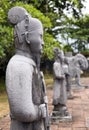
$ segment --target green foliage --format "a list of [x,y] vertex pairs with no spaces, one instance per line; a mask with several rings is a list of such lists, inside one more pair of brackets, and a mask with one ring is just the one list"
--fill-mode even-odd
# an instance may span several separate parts
[[6,87],[5,89],[5,82],[4,78],[0,78],[0,93],[5,91]]
[[87,57],[89,57],[89,49],[85,48],[87,49],[81,51],[80,53]]
[[[81,15],[81,9],[83,8],[83,4],[82,2],[86,1],[84,0],[50,0],[52,1],[48,0],[37,0],[39,1],[35,0],[13,0],[16,1],[22,1],[24,4],[25,6],[26,3],[30,5],[33,5],[36,9],[40,10],[43,14],[49,18],[52,24],[51,28],[48,28],[48,30],[46,30],[49,34],[54,35],[52,36],[56,38],[56,35],[60,34],[57,32],[59,32],[58,30],[60,29],[53,31],[53,28],[57,27],[58,26],[59,26],[57,22],[57,20],[58,20],[62,17],[63,17],[65,13],[65,9],[67,13],[68,11],[68,14],[72,14],[70,15],[76,17],[74,18],[79,18]],[[34,12],[36,16],[36,14],[35,11],[32,12],[32,13]],[[44,25],[44,22],[43,23]]]
[[35,8],[34,7],[33,5],[29,4],[25,4],[21,2],[17,2],[14,4],[22,7],[26,9],[32,16],[32,17],[39,18],[37,19],[41,20],[42,24],[43,24],[44,28],[48,28],[52,27],[52,24],[50,20],[47,16],[44,16],[44,14],[40,12],[40,11]]
[[13,36],[13,31],[11,27],[3,25],[0,25],[0,37],[1,35],[0,40],[0,58],[1,58],[6,55],[6,52],[10,53],[11,52],[10,47],[11,47],[13,43],[13,39],[12,34]]
[[30,3],[34,4],[35,7],[41,10],[41,12],[47,13],[51,12],[50,11],[54,13],[56,10],[57,10],[60,15],[62,15],[64,10],[65,10],[65,9],[69,11],[70,10],[72,11],[70,12],[74,14],[73,15],[77,17],[79,15],[79,11],[80,13],[83,6],[82,2],[86,0],[50,0],[52,1],[48,0],[37,0],[39,1],[35,0],[24,0],[24,2]]
[[72,49],[71,45],[65,45],[63,48],[64,52],[73,52],[73,47]]
[[25,8],[32,16],[33,17],[35,17],[41,20],[42,23],[44,28],[44,41],[45,43],[43,53],[43,57],[45,57],[49,59],[52,59],[53,57],[53,47],[55,46],[59,46],[59,44],[53,37],[53,36],[45,31],[46,30],[50,29],[52,26],[52,24],[49,18],[47,17],[49,16],[46,16],[38,10],[37,9],[33,7],[34,6],[30,4],[30,5],[22,3],[23,2],[16,2],[16,4],[14,4]]
[[9,1],[10,0],[0,0],[0,24],[7,23],[7,21],[6,23],[8,9],[10,8],[11,4]]
[[1,0],[0,3],[0,15],[1,13],[0,18],[0,35],[1,33],[0,42],[0,57],[1,59],[6,58],[4,57],[8,54],[6,53],[11,53],[12,55],[13,45],[13,29],[8,22],[7,17],[7,13],[10,8],[17,5],[18,6],[24,7],[32,16],[37,18],[41,20],[44,27],[44,30],[52,27],[52,25],[49,18],[42,13],[31,5],[25,4],[22,2],[9,2],[9,0],[8,1],[6,0],[5,1]]
[[[68,37],[70,37],[76,39],[80,36],[81,36],[81,39],[78,40],[84,39],[84,41],[88,40],[88,29],[87,31],[85,30],[82,27],[83,25],[81,21],[76,21],[78,22],[75,24],[79,24],[81,22],[81,30],[76,29],[76,35],[72,32],[74,31],[72,27],[68,28],[69,27],[68,24],[70,25],[71,21],[74,22],[73,20],[70,20],[66,18],[68,20],[64,21],[66,20],[63,21],[63,16],[64,18],[63,12],[65,9],[69,11],[71,7],[73,15],[77,18],[79,18],[82,7],[83,7],[82,2],[83,0],[57,0],[59,1],[50,0],[45,1],[43,0],[36,1],[38,0],[0,0],[0,36],[1,34],[0,41],[0,72],[2,68],[5,72],[5,66],[10,58],[14,52],[13,35],[13,30],[12,26],[8,23],[7,14],[9,9],[12,7],[17,5],[18,6],[24,7],[32,16],[37,18],[40,19],[44,27],[44,40],[45,44],[44,47],[43,58],[45,57],[49,59],[52,59],[53,57],[53,48],[56,46],[60,48],[60,44],[56,39],[56,35],[61,34],[66,38],[64,35],[67,31]],[[54,31],[53,29],[58,26],[62,28],[59,28]],[[83,35],[81,35],[85,33],[87,33],[86,37]],[[86,18],[87,23],[86,23],[88,26],[88,18]],[[60,18],[61,22],[57,22]],[[81,31],[83,29],[83,32],[82,34]],[[65,23],[65,28],[64,26]]]
[[5,68],[10,57],[11,54],[12,56],[13,44],[13,39],[12,34],[13,36],[13,30],[10,26],[8,22],[7,15],[7,13],[10,8],[10,6],[11,8],[13,4],[8,0],[3,0],[5,1],[1,0],[0,1],[0,75],[1,77],[4,71],[5,73]]
[[17,2],[14,4],[25,8],[32,16],[33,17],[40,19],[43,25],[44,29],[44,41],[45,43],[43,53],[43,57],[45,57],[49,59],[52,59],[53,57],[53,47],[55,46],[59,46],[59,44],[53,37],[53,36],[45,31],[46,30],[50,29],[52,26],[52,24],[49,18],[47,17],[49,16],[46,16],[38,10],[37,9],[33,7],[34,6],[30,4],[30,5],[22,3],[23,2]]
[[89,21],[89,16],[87,15],[81,17],[77,20],[73,19],[71,19],[70,27],[68,31],[69,31],[69,35],[72,39],[76,39],[75,40],[73,43],[74,46],[74,44],[77,45],[77,48],[79,51],[86,50],[88,46],[89,40],[88,42],[89,36],[89,23],[88,25]]
[[[53,53],[51,49],[52,49],[54,45],[58,44],[60,44],[56,42],[51,34],[47,33],[47,30],[52,28],[52,23],[49,17],[44,15],[42,12],[37,9],[31,4],[27,4],[23,2],[13,1],[15,2],[8,0],[1,0],[0,3],[0,37],[1,35],[0,40],[0,72],[3,73],[2,71],[5,71],[6,66],[8,62],[8,61],[13,54],[14,52],[13,34],[13,28],[8,21],[7,16],[8,11],[11,7],[16,6],[20,6],[25,8],[32,16],[32,17],[36,17],[36,18],[40,19],[43,25],[45,34],[44,36],[44,40],[46,44],[45,45],[44,50],[43,57],[48,57],[50,59],[54,56],[52,56],[53,54],[51,53]],[[47,35],[47,39],[46,37]]]
[[68,46],[69,49],[71,45],[74,51],[77,50],[79,52],[80,52],[87,49],[88,48],[89,38],[89,23],[88,25],[89,21],[89,16],[87,15],[83,15],[85,16],[82,16],[78,19],[73,18],[75,17],[70,18],[66,16],[60,19],[59,23],[58,21],[59,25],[58,27],[60,27],[56,30],[61,36],[65,41],[65,44],[68,44],[69,48]]
[[55,39],[53,39],[52,35],[51,35],[47,33],[45,33],[44,36],[44,42],[45,40],[44,49],[44,53],[43,51],[44,57],[45,57],[49,59],[53,59],[53,49],[54,47],[58,47],[61,48],[60,43],[59,45],[59,41],[58,43]]

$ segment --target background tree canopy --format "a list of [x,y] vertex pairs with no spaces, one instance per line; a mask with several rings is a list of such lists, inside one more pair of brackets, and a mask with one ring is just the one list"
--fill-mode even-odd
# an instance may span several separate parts
[[[45,42],[43,54],[43,61],[44,59],[44,58],[51,59],[53,59],[53,47],[57,46],[57,47],[61,48],[61,44],[63,47],[63,42],[59,41],[61,40],[56,37],[60,34],[65,41],[69,39],[70,38],[75,40],[75,43],[70,44],[74,46],[76,42],[78,50],[80,47],[81,49],[81,41],[83,41],[84,39],[84,45],[85,47],[85,42],[86,40],[86,45],[88,40],[89,41],[88,35],[85,37],[84,38],[84,33],[87,28],[85,28],[85,24],[87,23],[88,25],[88,16],[82,17],[81,9],[83,8],[83,4],[82,2],[86,0],[50,0],[8,0],[1,0],[0,3],[0,35],[1,33],[0,42],[0,72],[4,72],[8,61],[13,54],[14,52],[13,33],[13,28],[9,23],[7,19],[7,14],[9,9],[12,7],[17,5],[25,8],[32,16],[37,18],[41,20],[44,27],[44,42]],[[71,19],[68,17],[66,16],[70,13],[72,17]],[[63,49],[66,50],[69,48],[70,47],[66,47]],[[83,20],[85,21],[84,24],[80,21]],[[88,34],[88,33],[88,29],[86,33]],[[77,32],[75,36],[75,31]],[[80,23],[82,23],[81,25],[80,27]],[[81,38],[80,36],[81,34]],[[68,13],[65,13],[66,12]]]

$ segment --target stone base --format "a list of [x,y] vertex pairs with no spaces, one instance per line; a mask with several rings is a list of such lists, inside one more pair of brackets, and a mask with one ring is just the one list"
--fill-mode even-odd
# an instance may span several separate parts
[[[64,122],[68,122],[72,121],[72,117],[71,114],[69,114],[65,116],[60,116],[58,112],[57,111],[53,111],[53,112],[50,117],[51,117],[51,121],[52,125],[54,123]],[[56,116],[55,117],[55,115],[56,115]]]

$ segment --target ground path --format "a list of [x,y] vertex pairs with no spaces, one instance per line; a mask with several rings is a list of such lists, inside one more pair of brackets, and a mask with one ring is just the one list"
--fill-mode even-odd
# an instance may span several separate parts
[[[73,118],[72,122],[54,123],[56,124],[51,125],[51,130],[89,130],[89,88],[85,89],[83,89],[76,91],[78,90],[73,90],[73,96],[76,97],[72,100],[68,100],[67,104],[68,108],[68,110],[69,110],[73,117]],[[10,122],[9,115],[7,115],[1,119],[0,120],[0,130],[9,130]],[[52,105],[52,97],[53,93],[52,88],[48,87],[47,93],[48,97],[49,105],[49,113],[53,112],[52,111],[53,106]],[[82,78],[82,83],[86,84],[87,86],[89,83],[89,78]]]

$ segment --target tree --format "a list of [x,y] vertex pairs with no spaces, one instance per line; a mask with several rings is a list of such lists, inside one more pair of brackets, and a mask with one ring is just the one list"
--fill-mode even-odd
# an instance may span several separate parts
[[37,9],[41,11],[44,15],[49,17],[52,24],[52,27],[47,30],[46,28],[46,32],[47,32],[52,35],[53,35],[53,36],[55,39],[58,34],[58,30],[56,29],[57,30],[53,30],[53,28],[57,27],[59,23],[56,21],[59,20],[65,13],[66,12],[68,13],[65,15],[70,14],[76,18],[79,18],[81,15],[81,10],[83,7],[83,2],[86,0],[50,0],[52,1],[48,0],[10,0],[13,1],[22,1],[26,4],[27,2],[27,4],[31,4]]
[[60,21],[63,23],[63,26],[60,27],[59,31],[61,35],[65,40],[66,42],[67,40],[67,44],[71,45],[74,49],[75,50],[77,50],[79,52],[88,50],[89,46],[88,48],[89,40],[89,16],[87,15],[83,15],[85,16],[82,16],[78,19],[73,18],[72,16],[72,18],[64,17],[66,18]]
[[[88,42],[89,36],[89,16],[87,15],[85,15],[81,17],[77,20],[72,19],[72,23],[70,24],[72,24],[72,28],[69,29],[70,36],[72,39],[76,39],[75,40],[72,44],[72,45],[76,45],[79,52],[80,52],[87,49],[88,48],[89,40]],[[74,25],[74,29],[73,27]]]
[[[52,42],[52,43],[57,45],[58,46],[59,46],[59,42],[58,44],[55,39],[54,39],[52,35],[50,35],[45,31],[52,27],[52,24],[49,18],[42,13],[32,5],[31,4],[29,5],[30,4],[25,4],[22,2],[11,2],[8,0],[1,0],[0,3],[0,36],[1,34],[0,41],[0,72],[3,71],[1,72],[5,71],[6,65],[8,61],[14,52],[13,36],[13,28],[9,23],[7,17],[7,13],[10,8],[17,5],[25,8],[32,16],[37,18],[41,20],[44,27],[45,32],[44,39],[44,40],[46,44],[44,48],[44,57],[48,57],[49,59],[52,58],[52,51],[49,52],[51,53],[45,53],[47,52],[46,48],[47,50],[49,46],[50,48],[49,44],[52,45],[49,42],[53,41]],[[49,40],[50,37],[50,41]],[[49,37],[46,37],[47,36]]]
[[50,34],[46,31],[48,30],[53,27],[52,26],[52,25],[51,21],[48,16],[46,16],[38,10],[35,8],[34,7],[34,6],[30,4],[30,5],[22,3],[23,2],[16,2],[16,5],[24,7],[32,16],[37,18],[40,19],[43,25],[44,29],[44,41],[45,43],[43,53],[43,57],[50,59],[54,58],[53,57],[53,47],[56,46],[60,47],[60,45],[58,41]]
[[[69,29],[70,25],[70,21],[68,16],[66,16],[70,14],[75,20],[76,20],[80,18],[81,18],[82,14],[82,11],[81,11],[84,6],[83,3],[86,0],[54,0],[56,1],[52,0],[51,1],[49,0],[37,0],[39,1],[35,0],[25,0],[24,2],[32,4],[34,4],[34,6],[42,12],[45,13],[43,14],[49,17],[52,24],[51,28],[49,28],[45,31],[47,32],[53,36],[54,38],[61,42],[59,38],[59,40],[57,38],[57,36],[60,34],[65,41],[66,41],[69,46],[70,43],[68,42],[72,39],[70,38],[74,39],[71,37],[70,36]],[[72,45],[75,46],[75,44]],[[78,48],[82,48],[80,47],[78,47]],[[51,44],[52,46],[52,41]],[[82,47],[83,48],[83,45]]]
[[[56,36],[60,33],[62,33],[62,29],[60,32],[60,28],[54,28],[60,26],[60,27],[63,25],[61,21],[60,24],[58,21],[59,19],[62,20],[63,16],[64,17],[66,16],[62,14],[65,10],[65,9],[72,13],[75,17],[75,18],[79,18],[80,14],[81,14],[81,10],[83,6],[82,1],[86,1],[84,0],[54,0],[56,1],[52,0],[51,1],[49,0],[29,0],[1,0],[0,3],[0,35],[1,33],[0,42],[0,70],[4,69],[5,71],[5,66],[7,63],[9,59],[14,52],[13,35],[13,29],[9,23],[7,19],[7,13],[10,8],[16,5],[24,7],[27,11],[31,13],[32,16],[37,18],[41,20],[43,24],[44,28],[44,39],[45,43],[43,55],[43,59],[45,56],[45,58],[52,59],[53,57],[53,48],[56,46],[60,48],[60,42],[58,42],[58,40]],[[70,11],[70,8],[72,8],[72,11]],[[70,35],[69,31],[68,31],[68,35]],[[66,32],[68,29],[66,27]]]

